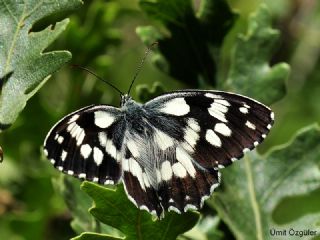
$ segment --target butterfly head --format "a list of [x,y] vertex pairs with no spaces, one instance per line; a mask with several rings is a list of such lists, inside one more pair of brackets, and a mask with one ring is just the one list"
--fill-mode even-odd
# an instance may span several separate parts
[[120,103],[121,107],[125,105],[125,103],[131,100],[133,98],[127,94],[123,94],[122,96],[121,94],[121,102]]

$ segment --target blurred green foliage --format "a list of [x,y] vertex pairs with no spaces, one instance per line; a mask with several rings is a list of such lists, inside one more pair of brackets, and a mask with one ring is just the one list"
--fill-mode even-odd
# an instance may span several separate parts
[[[56,121],[66,114],[86,105],[100,103],[119,104],[119,96],[112,89],[83,72],[65,65],[43,85],[44,79],[69,59],[70,54],[64,51],[52,56],[56,58],[53,62],[45,61],[40,53],[66,49],[72,53],[72,63],[88,67],[124,91],[128,88],[147,44],[157,40],[159,45],[145,65],[137,80],[133,97],[143,102],[163,92],[183,88],[205,88],[234,91],[248,95],[271,105],[276,114],[276,121],[270,135],[258,150],[263,153],[274,147],[266,156],[253,152],[223,172],[222,185],[201,211],[201,220],[192,228],[196,221],[184,222],[178,218],[193,219],[194,212],[182,216],[171,214],[161,222],[152,223],[151,218],[146,220],[150,227],[147,232],[169,220],[182,228],[171,236],[192,229],[177,238],[182,239],[268,239],[267,231],[270,226],[284,228],[290,226],[317,230],[320,235],[319,181],[320,161],[319,130],[317,126],[310,127],[284,147],[277,147],[293,138],[299,129],[320,120],[320,57],[320,2],[315,0],[307,1],[271,0],[262,5],[260,0],[198,0],[192,1],[172,0],[136,1],[122,0],[116,1],[88,0],[78,9],[78,1],[61,1],[53,7],[49,5],[44,6],[42,11],[33,12],[25,20],[23,25],[17,25],[14,19],[23,13],[24,6],[13,1],[0,1],[0,114],[1,126],[11,127],[0,134],[0,144],[4,152],[4,162],[0,164],[0,229],[1,239],[79,239],[115,239],[136,234],[108,221],[107,205],[103,204],[103,196],[107,199],[118,198],[121,204],[128,204],[128,213],[149,217],[147,213],[130,206],[120,187],[113,191],[87,183],[83,185],[84,192],[80,190],[80,182],[67,176],[62,176],[54,170],[41,154],[41,146],[47,132]],[[8,61],[8,50],[17,26],[21,26],[21,31],[17,31],[18,46],[12,55],[12,61]],[[45,38],[35,44],[30,40],[34,35]],[[25,9],[32,8],[35,1],[28,0]],[[258,209],[252,206],[255,194]],[[94,199],[96,206],[88,212]],[[20,112],[29,98],[26,108]],[[284,180],[277,184],[278,177]],[[102,208],[100,216],[96,210]],[[275,193],[268,192],[271,187]]]

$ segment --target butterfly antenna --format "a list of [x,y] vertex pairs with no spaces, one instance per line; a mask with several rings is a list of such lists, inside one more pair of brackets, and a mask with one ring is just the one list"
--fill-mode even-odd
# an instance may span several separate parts
[[112,84],[108,82],[104,79],[96,74],[92,71],[87,68],[83,67],[79,65],[72,64],[71,67],[78,68],[87,72],[94,76],[98,79],[104,82],[120,93],[122,95],[123,95],[125,94],[116,87]]
[[140,63],[134,76],[130,86],[127,94],[129,95],[132,87],[136,79],[139,74],[146,59],[152,48],[158,44],[158,42],[155,42],[151,44],[147,49]]

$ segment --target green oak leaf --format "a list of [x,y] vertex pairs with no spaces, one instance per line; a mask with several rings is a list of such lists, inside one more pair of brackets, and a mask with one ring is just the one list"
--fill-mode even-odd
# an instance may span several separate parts
[[190,86],[195,87],[206,84],[216,85],[216,78],[217,64],[216,62],[220,47],[225,36],[233,25],[236,15],[230,9],[225,0],[202,0],[200,9],[197,13],[193,8],[191,0],[140,0],[140,6],[150,19],[161,24],[165,29],[158,28],[147,26],[137,28],[137,32],[140,37],[145,43],[149,44],[155,41],[159,42],[158,48],[159,54],[155,58],[161,62],[156,64],[162,71],[166,72],[176,79],[186,83]]
[[[279,222],[276,217],[279,211],[283,211],[284,207],[283,201],[290,204],[290,198],[299,197],[309,194],[320,189],[320,127],[314,124],[296,135],[293,141],[286,145],[275,149],[265,156],[260,156],[255,151],[245,155],[244,159],[223,170],[222,173],[222,184],[212,198],[207,202],[215,208],[224,222],[228,225],[237,239],[271,239],[270,230],[274,229],[279,230],[287,229],[287,233],[290,229],[299,230],[309,229],[315,231],[320,235],[320,209],[319,205],[312,211],[304,212],[300,215],[285,222]],[[308,202],[300,202],[295,209],[290,208],[289,211],[296,212],[306,208],[303,204],[308,205]],[[287,235],[287,239],[302,239],[298,236],[291,236]],[[319,192],[315,197],[314,203],[319,203]],[[282,204],[283,208],[278,208],[278,204]]]
[[71,58],[71,54],[66,51],[61,51],[43,52],[61,33],[66,27],[68,23],[68,18],[39,32],[33,32],[32,28],[35,23],[45,17],[53,14],[59,12],[73,9],[81,4],[80,0],[43,1],[29,0],[19,2],[13,1],[0,0],[0,84],[1,88],[0,103],[0,130],[7,128],[13,123],[25,106],[28,99],[33,96],[49,77],[54,72],[58,69]]
[[[119,230],[125,235],[124,239],[129,240],[152,239],[156,240],[161,239],[172,240],[177,238],[178,235],[183,233],[192,228],[197,222],[200,214],[193,212],[188,212],[184,214],[179,214],[172,212],[166,213],[165,217],[161,220],[155,220],[149,213],[144,210],[140,210],[131,203],[127,197],[122,185],[120,185],[114,190],[88,182],[83,182],[81,189],[89,195],[94,201],[94,206],[89,211],[95,218],[101,222]],[[81,240],[86,239],[90,240],[97,239],[113,239],[112,236],[106,234],[84,233],[74,239]]]
[[269,62],[271,58],[279,37],[279,31],[271,28],[271,16],[266,6],[263,3],[258,10],[250,16],[247,33],[239,35],[235,44],[231,60],[231,66],[226,83],[228,89],[234,90],[242,94],[253,97],[258,100],[263,102],[266,104],[270,104],[282,98],[285,94],[285,81],[288,77],[290,68],[288,64],[284,63],[279,63],[271,67],[270,68]]
[[87,209],[92,205],[92,200],[82,191],[80,191],[80,187],[79,180],[69,176],[61,175],[57,178],[52,179],[53,185],[56,191],[60,193],[63,197],[68,208],[72,214],[73,218],[71,225],[75,232],[79,233],[79,234],[85,231],[93,231],[96,229],[95,222],[92,216],[88,215]]
[[83,232],[97,232],[102,231],[106,233],[114,235],[121,236],[121,233],[115,229],[109,226],[105,225],[101,225],[92,215],[88,214],[88,210],[92,204],[92,199],[84,192],[80,190],[80,184],[79,180],[67,175],[60,175],[60,177],[53,180],[54,187],[63,197],[68,208],[72,214],[73,218],[71,225],[75,232],[79,234]]
[[148,85],[141,84],[137,85],[136,90],[138,97],[141,102],[146,102],[166,92],[163,85],[159,82],[154,82],[156,83],[153,83],[151,90]]

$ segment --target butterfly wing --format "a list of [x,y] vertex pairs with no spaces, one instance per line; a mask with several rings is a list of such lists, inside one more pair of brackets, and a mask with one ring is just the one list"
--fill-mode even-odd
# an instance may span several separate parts
[[124,127],[120,110],[111,106],[103,105],[89,106],[81,109],[68,115],[58,122],[49,132],[44,143],[44,153],[54,166],[59,170],[79,178],[104,184],[113,184],[119,181],[121,177],[121,148],[123,139]]
[[188,131],[192,126],[186,129],[185,132],[183,145],[190,145],[194,150],[192,154],[200,159],[197,161],[205,167],[218,167],[222,168],[230,164],[237,159],[242,157],[244,152],[251,150],[259,144],[265,138],[272,126],[274,119],[274,114],[270,108],[250,98],[241,95],[219,91],[202,91],[189,90],[185,91],[178,91],[171,93],[162,95],[150,101],[146,105],[146,109],[155,109],[168,117],[186,120],[191,119],[195,121],[199,127],[199,138],[196,143],[189,138]]
[[220,177],[218,168],[223,168],[242,157],[244,153],[258,145],[266,136],[273,122],[273,114],[269,108],[254,100],[237,94],[215,91],[180,91],[164,94],[148,102],[143,106],[145,114],[141,126],[145,131],[141,133],[135,133],[125,134],[128,138],[125,143],[127,153],[123,163],[124,175],[124,184],[131,200],[139,207],[154,213],[160,216],[163,210],[182,212],[192,209],[198,209],[218,185]]

